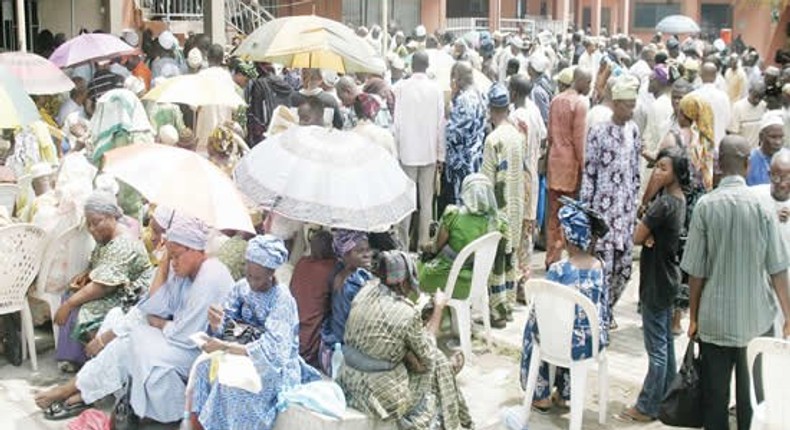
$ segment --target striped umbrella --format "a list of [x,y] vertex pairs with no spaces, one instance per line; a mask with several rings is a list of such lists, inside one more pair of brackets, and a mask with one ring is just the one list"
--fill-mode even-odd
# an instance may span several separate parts
[[99,33],[87,33],[76,37],[66,42],[57,48],[48,59],[57,66],[62,68],[69,67],[89,61],[113,57],[131,53],[136,51],[136,49],[127,44],[121,39],[115,35]]
[[20,80],[23,88],[29,94],[41,95],[46,94],[56,94],[69,91],[74,87],[74,83],[56,66],[51,62],[43,57],[32,53],[24,52],[10,52],[0,54],[0,66],[3,66]]
[[265,24],[246,37],[236,51],[237,55],[246,60],[277,63],[292,68],[319,68],[335,70],[341,73],[382,73],[386,65],[371,45],[354,33],[351,29],[336,21],[315,16],[293,16],[275,19]]
[[25,92],[20,81],[8,70],[4,67],[0,66],[0,113],[0,129],[13,128],[27,125],[32,122],[40,119],[36,106],[30,97]]

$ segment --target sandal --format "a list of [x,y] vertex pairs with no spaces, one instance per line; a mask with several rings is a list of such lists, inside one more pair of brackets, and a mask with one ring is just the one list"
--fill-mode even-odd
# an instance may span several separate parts
[[551,411],[552,407],[550,403],[548,406],[543,406],[538,404],[544,401],[533,401],[531,405],[532,409],[536,412],[543,415],[548,415]]
[[56,401],[44,410],[44,418],[48,420],[57,421],[75,417],[90,407],[83,402],[79,402],[72,404],[67,404],[63,401]]
[[656,419],[641,413],[634,405],[624,410],[616,417],[622,421],[637,423],[648,423],[654,421]]

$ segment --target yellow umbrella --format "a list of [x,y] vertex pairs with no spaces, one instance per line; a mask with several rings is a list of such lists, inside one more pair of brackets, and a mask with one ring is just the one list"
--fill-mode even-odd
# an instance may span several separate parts
[[315,16],[295,16],[275,19],[265,24],[246,37],[234,53],[247,61],[269,62],[276,63],[292,68],[318,68],[335,70],[341,73],[382,73],[385,69],[385,65],[372,46],[358,36],[349,28],[338,22]]
[[185,75],[173,77],[158,85],[146,94],[142,99],[163,103],[180,103],[189,105],[194,107],[216,105],[236,108],[246,103],[236,91],[236,86],[231,77],[205,71],[197,74]]
[[21,127],[40,119],[40,116],[34,102],[25,92],[21,82],[10,72],[4,67],[0,66],[0,129]]

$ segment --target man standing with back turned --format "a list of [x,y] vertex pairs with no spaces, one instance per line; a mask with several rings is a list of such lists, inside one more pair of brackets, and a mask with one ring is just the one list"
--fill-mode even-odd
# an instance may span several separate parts
[[790,306],[787,271],[790,261],[777,226],[776,217],[762,207],[759,198],[747,188],[744,178],[747,172],[750,147],[745,138],[731,134],[723,139],[719,151],[719,164],[723,177],[718,187],[700,199],[693,212],[681,268],[689,274],[690,298],[690,322],[688,330],[689,339],[698,336],[700,342],[701,366],[701,383],[704,394],[702,411],[705,430],[725,430],[729,428],[728,403],[730,399],[730,385],[733,368],[736,374],[736,396],[738,429],[749,429],[752,415],[749,396],[749,371],[746,354],[747,345],[753,338],[772,335],[776,305],[771,292],[772,285],[785,316],[784,337],[790,336]]

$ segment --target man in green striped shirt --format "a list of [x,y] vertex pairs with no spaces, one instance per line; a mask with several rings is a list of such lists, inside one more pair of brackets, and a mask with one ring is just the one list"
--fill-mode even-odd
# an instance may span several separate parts
[[[736,392],[738,429],[748,429],[752,414],[749,397],[749,372],[746,356],[746,347],[751,340],[759,336],[771,334],[776,307],[771,291],[772,285],[786,319],[790,316],[787,269],[790,265],[790,257],[782,241],[774,216],[762,207],[758,198],[747,187],[744,178],[747,172],[750,148],[747,141],[739,136],[730,135],[723,139],[719,151],[719,163],[723,176],[718,188],[701,198],[695,207],[689,229],[687,245],[681,266],[688,275],[691,291],[689,337],[699,336],[702,361],[701,382],[704,394],[703,404],[704,426],[706,430],[728,430],[728,407],[731,376],[734,367],[736,372]],[[790,321],[784,324],[784,337],[790,336]]]

